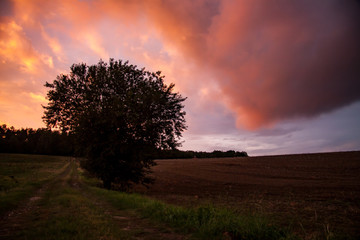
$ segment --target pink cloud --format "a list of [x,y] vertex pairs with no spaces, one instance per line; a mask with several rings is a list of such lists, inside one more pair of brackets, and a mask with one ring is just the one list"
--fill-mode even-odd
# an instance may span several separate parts
[[[270,124],[281,120],[298,117],[312,117],[348,104],[360,99],[360,95],[358,91],[360,72],[359,64],[360,60],[360,48],[358,44],[360,36],[357,30],[359,26],[359,19],[351,9],[351,1],[348,7],[335,1],[329,1],[325,3],[297,2],[279,1],[275,3],[270,1],[254,1],[252,6],[248,6],[242,2],[230,2],[224,2],[222,15],[217,16],[210,35],[210,42],[215,50],[212,54],[212,64],[220,73],[223,78],[220,84],[229,107],[237,113],[238,124],[253,128]],[[240,14],[235,10],[243,9]]]
[[[116,8],[117,14],[112,16],[122,18],[124,13],[127,20],[136,22],[138,18],[146,18],[157,30],[164,40],[165,48],[175,47],[191,63],[197,63],[198,72],[211,72],[222,94],[218,99],[228,106],[236,115],[238,126],[254,129],[264,126],[270,126],[282,120],[297,118],[311,118],[349,104],[360,99],[359,89],[360,65],[360,49],[359,18],[357,12],[360,5],[354,1],[341,2],[337,1],[318,2],[310,1],[272,1],[262,0],[250,1],[170,1],[136,1],[129,5],[124,1],[106,1],[105,11]],[[200,93],[205,90],[207,77],[197,78],[198,84],[193,83]],[[128,12],[134,14],[129,16]]]
[[206,67],[216,75],[216,81],[222,92],[223,101],[237,115],[237,124],[252,129],[264,126],[270,126],[279,121],[288,119],[313,117],[349,104],[360,99],[359,85],[360,69],[360,49],[359,18],[357,14],[360,5],[354,1],[343,2],[333,1],[322,2],[304,1],[224,1],[219,6],[218,11],[209,11],[204,1],[194,1],[159,5],[150,12],[149,16],[162,32],[168,44],[176,44],[191,59],[195,59],[200,66]]
[[[62,69],[71,65],[75,61],[85,61],[102,58],[127,56],[154,70],[163,70],[169,81],[174,81],[182,93],[190,98],[194,98],[192,108],[211,110],[212,102],[218,102],[222,106],[226,106],[236,117],[237,126],[252,129],[269,126],[284,120],[298,118],[311,118],[347,105],[360,99],[359,89],[360,63],[359,5],[356,1],[274,1],[264,0],[242,1],[218,0],[118,1],[114,0],[74,1],[70,0],[58,1],[27,1],[15,0],[13,19],[7,23],[1,20],[2,26],[10,29],[10,22],[19,27],[11,30],[4,30],[1,39],[7,47],[3,51],[9,50],[12,54],[2,53],[2,58],[9,62],[14,55],[21,59],[20,64],[23,69],[40,69],[47,65],[46,73],[42,74],[42,82],[48,81],[59,73],[48,69]],[[11,48],[11,41],[21,43],[21,47]],[[11,74],[2,66],[5,75]],[[12,33],[12,37],[5,37]]]

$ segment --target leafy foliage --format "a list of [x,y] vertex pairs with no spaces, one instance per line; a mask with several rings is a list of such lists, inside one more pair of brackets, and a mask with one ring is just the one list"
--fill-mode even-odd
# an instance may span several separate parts
[[160,72],[153,73],[121,61],[110,60],[108,64],[100,60],[97,65],[88,66],[84,64],[74,64],[69,75],[59,75],[53,83],[46,83],[46,87],[50,88],[48,95],[49,102],[45,109],[44,122],[51,128],[58,128],[63,132],[73,133],[76,137],[77,143],[81,148],[87,159],[82,166],[102,179],[105,187],[110,188],[112,183],[120,184],[120,188],[127,189],[131,183],[141,183],[146,184],[151,182],[147,175],[154,164],[151,153],[159,149],[174,149],[179,145],[177,140],[186,128],[182,102],[186,99],[179,94],[173,92],[174,84],[166,85]]
[[35,129],[30,128],[22,129],[16,129],[13,127],[7,127],[5,124],[0,126],[0,152],[5,153],[20,153],[35,154],[58,155],[71,155],[74,153],[73,140],[72,136],[68,134],[64,133],[60,133],[57,131],[51,131],[47,129],[43,128]]

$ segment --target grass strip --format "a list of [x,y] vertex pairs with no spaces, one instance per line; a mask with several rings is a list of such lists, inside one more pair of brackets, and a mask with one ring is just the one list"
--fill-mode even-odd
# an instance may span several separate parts
[[33,209],[31,213],[24,216],[22,220],[23,225],[7,239],[48,240],[65,240],[69,239],[78,240],[119,239],[131,239],[132,232],[121,231],[107,214],[100,208],[96,204],[93,200],[83,195],[80,189],[72,185],[77,182],[77,173],[75,164],[71,161],[69,170],[65,174],[51,182],[49,187],[37,204],[38,207]]
[[41,209],[39,212],[35,212],[27,222],[33,224],[25,230],[18,233],[15,239],[25,239],[32,240],[44,239],[48,240],[73,239],[79,240],[114,239],[130,239],[130,233],[120,231],[107,215],[100,209],[89,199],[80,194],[78,190],[65,186],[51,192],[49,192],[41,202]]
[[0,154],[0,215],[2,215],[10,210],[15,209],[24,199],[28,199],[36,190],[56,176],[65,169],[69,158],[67,157],[33,155],[13,154]]
[[279,239],[298,239],[296,236],[285,230],[279,228],[273,225],[263,217],[252,215],[239,215],[228,209],[215,207],[211,205],[207,205],[194,208],[187,208],[164,203],[138,194],[131,194],[107,190],[92,186],[88,189],[97,195],[101,196],[111,203],[115,207],[122,210],[131,209],[135,209],[143,217],[167,224],[171,227],[175,228],[184,233],[191,233],[195,238],[204,239],[250,239],[248,240],[263,239],[272,240]]

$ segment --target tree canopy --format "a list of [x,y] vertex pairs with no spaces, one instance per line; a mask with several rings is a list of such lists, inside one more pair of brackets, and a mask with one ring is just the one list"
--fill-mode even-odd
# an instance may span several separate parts
[[49,102],[45,109],[43,119],[49,128],[57,128],[62,132],[75,134],[77,144],[87,158],[83,165],[87,170],[102,179],[105,187],[110,188],[112,183],[117,184],[124,190],[133,183],[147,184],[152,181],[147,175],[154,162],[151,156],[152,152],[161,149],[175,149],[179,145],[178,141],[186,127],[185,122],[185,114],[183,103],[187,99],[174,92],[174,84],[166,85],[160,72],[150,72],[125,62],[110,59],[109,64],[100,60],[98,64],[89,66],[83,63],[72,65],[70,74],[61,74],[51,83],[46,82],[45,86],[50,88],[47,95]]

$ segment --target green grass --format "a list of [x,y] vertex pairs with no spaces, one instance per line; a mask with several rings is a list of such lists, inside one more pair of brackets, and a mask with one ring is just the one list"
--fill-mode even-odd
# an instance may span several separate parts
[[[156,232],[147,233],[140,228],[127,229],[128,219],[132,221],[137,220],[137,217],[124,215],[125,220],[121,222],[115,220],[113,214],[123,214],[123,212],[116,211],[103,201],[100,196],[90,194],[79,180],[78,175],[78,163],[71,161],[66,167],[47,182],[45,187],[41,192],[36,194],[38,200],[34,201],[29,205],[24,204],[26,210],[20,214],[6,220],[5,222],[0,219],[0,239],[15,240],[13,239],[42,240],[71,239],[75,240],[122,239],[138,239],[138,235],[141,239],[166,239],[157,237],[160,235]],[[139,225],[146,227],[146,225]]]
[[64,171],[65,174],[59,174],[50,182],[47,190],[41,196],[36,208],[31,210],[31,214],[27,214],[20,219],[21,227],[11,235],[7,239],[48,240],[65,240],[69,239],[78,240],[117,239],[130,239],[131,233],[120,231],[109,216],[104,213],[103,209],[96,206],[93,200],[85,195],[77,188],[73,186],[77,179],[77,163],[71,162]]
[[93,193],[106,199],[115,207],[119,209],[135,209],[142,217],[151,219],[159,223],[165,223],[183,233],[187,233],[198,239],[227,239],[231,237],[235,239],[265,239],[269,240],[274,239],[299,239],[289,232],[272,225],[268,220],[261,216],[249,215],[239,215],[228,209],[224,208],[219,208],[209,205],[193,208],[187,208],[168,204],[136,194],[132,194],[110,191],[96,187],[88,187]]
[[0,215],[17,207],[21,201],[31,196],[39,187],[64,170],[66,164],[69,158],[68,157],[46,156],[34,155],[12,154],[0,154]]
[[115,239],[113,236],[117,237],[116,239],[130,239],[131,233],[124,232],[117,228],[113,221],[105,214],[103,210],[95,205],[92,200],[84,196],[78,191],[70,187],[63,187],[58,191],[53,191],[46,195],[40,202],[41,209],[26,221],[35,223],[33,224],[25,230],[19,232],[15,239],[44,239],[48,240],[67,239],[90,239]]

